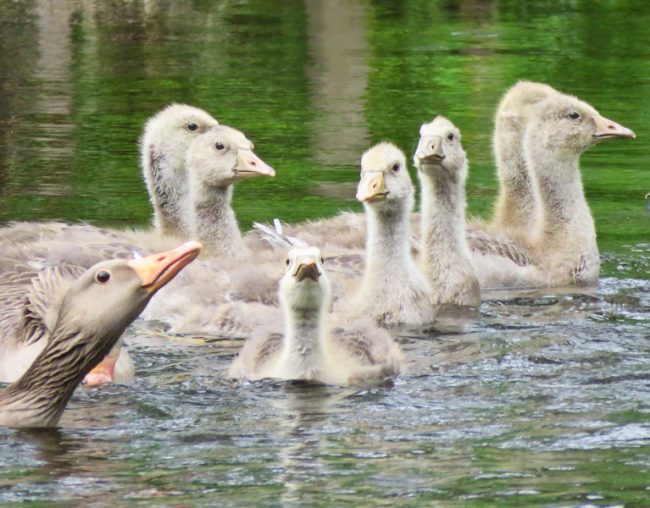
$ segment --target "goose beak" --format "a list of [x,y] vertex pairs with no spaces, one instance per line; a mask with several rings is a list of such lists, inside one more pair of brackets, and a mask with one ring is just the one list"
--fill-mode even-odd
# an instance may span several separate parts
[[298,283],[308,278],[316,282],[319,280],[321,273],[316,262],[312,261],[310,262],[303,262],[299,264],[295,276]]
[[382,172],[374,172],[369,174],[371,176],[364,175],[359,183],[357,190],[356,199],[362,202],[374,202],[384,200],[388,193],[385,189],[384,177]]
[[258,157],[250,150],[245,150],[239,149],[237,159],[237,164],[234,169],[236,178],[239,179],[258,176],[266,176],[271,177],[275,176],[275,170]]
[[148,293],[153,294],[176,276],[183,268],[197,257],[202,246],[199,242],[193,241],[189,241],[178,247],[173,250],[152,255],[138,259],[131,260],[127,263],[138,275],[142,281],[141,285]]
[[600,141],[608,139],[623,138],[636,138],[635,132],[613,121],[601,116],[597,116],[595,120],[596,126],[596,131],[593,135],[593,137],[596,141]]
[[414,157],[416,163],[433,164],[439,164],[445,157],[442,140],[441,136],[427,136],[425,137],[421,137]]

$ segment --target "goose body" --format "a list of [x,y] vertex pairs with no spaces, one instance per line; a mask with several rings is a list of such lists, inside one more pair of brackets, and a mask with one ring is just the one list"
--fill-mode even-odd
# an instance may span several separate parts
[[320,251],[314,247],[293,248],[289,253],[286,271],[280,282],[279,295],[284,323],[284,332],[268,334],[268,326],[248,340],[231,366],[229,376],[241,380],[254,380],[268,378],[291,380],[306,380],[339,385],[362,384],[377,384],[399,373],[402,365],[402,353],[387,333],[368,323],[368,328],[339,327],[332,329],[327,322],[327,314],[331,301],[331,285],[322,265]]
[[158,289],[164,285],[198,254],[201,245],[196,242],[188,242],[175,250],[136,260],[117,260],[101,262],[81,274],[69,287],[62,298],[47,344],[22,376],[0,393],[0,425],[16,427],[50,427],[56,425],[73,392],[85,376],[108,354],[129,324],[135,319]]

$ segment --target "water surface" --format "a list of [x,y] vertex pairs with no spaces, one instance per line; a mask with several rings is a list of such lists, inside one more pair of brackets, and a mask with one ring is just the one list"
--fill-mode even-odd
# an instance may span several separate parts
[[411,154],[420,124],[443,112],[460,127],[471,164],[468,192],[469,213],[488,217],[496,188],[490,147],[493,111],[501,94],[519,78],[543,81],[587,100],[606,116],[635,130],[639,139],[599,145],[582,156],[584,187],[595,217],[603,260],[602,281],[598,291],[542,291],[520,295],[493,294],[482,304],[480,319],[455,328],[439,323],[427,330],[402,330],[398,337],[409,357],[410,372],[391,387],[361,390],[267,382],[236,386],[222,377],[241,342],[231,338],[170,336],[159,324],[137,322],[126,337],[139,373],[133,385],[78,390],[57,430],[42,432],[0,429],[0,503],[183,506],[264,504],[494,506],[647,506],[650,498],[650,243],[650,213],[646,206],[650,97],[650,8],[643,1],[279,1],[163,1],[25,0],[0,4],[0,221],[61,219],[116,226],[145,225],[152,215],[138,167],[137,142],[145,119],[171,102],[186,102],[206,109],[222,122],[243,130],[255,143],[258,154],[278,170],[276,179],[243,182],[236,190],[235,207],[242,226],[279,216],[289,221],[361,209],[352,196],[361,153],[377,141],[389,139]]

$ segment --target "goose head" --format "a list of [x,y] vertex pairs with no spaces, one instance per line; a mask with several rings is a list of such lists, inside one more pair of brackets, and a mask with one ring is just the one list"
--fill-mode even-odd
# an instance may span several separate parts
[[182,202],[187,191],[187,175],[185,169],[185,155],[190,144],[198,136],[218,124],[217,120],[201,109],[181,104],[172,104],[149,119],[145,126],[141,142],[141,163],[143,175],[154,211],[154,225],[160,233],[187,234],[187,224],[183,224],[179,211],[183,208]]
[[318,311],[329,303],[331,292],[331,285],[323,267],[323,260],[320,250],[315,247],[297,247],[289,250],[286,261],[286,271],[280,282],[279,295],[280,301],[283,307],[299,312]]
[[459,182],[464,182],[467,174],[467,158],[461,143],[461,135],[459,130],[453,123],[443,116],[438,115],[432,122],[421,125],[419,142],[414,155],[414,163],[420,174],[430,176],[437,180],[441,177],[450,179]]
[[87,373],[105,357],[127,327],[141,312],[155,293],[198,255],[201,245],[197,242],[188,242],[173,250],[134,260],[115,260],[98,263],[82,274],[68,289],[61,304],[55,325],[48,343],[21,378],[12,384],[0,394],[0,425],[23,427],[48,427],[56,424],[72,393]]
[[275,176],[274,169],[261,160],[253,151],[253,143],[247,139],[245,135],[236,129],[223,125],[213,127],[192,141],[187,151],[185,163],[192,178],[206,186],[222,188],[230,185],[239,180],[257,176]]
[[556,151],[578,155],[597,143],[608,139],[629,138],[635,138],[635,132],[615,122],[604,117],[590,105],[574,97],[562,94],[544,99],[534,107],[527,129],[528,135],[534,137],[536,143],[548,150]]
[[105,330],[117,330],[119,336],[129,323],[136,318],[157,291],[175,277],[179,271],[196,258],[201,248],[201,243],[190,241],[173,250],[131,260],[114,260],[98,263],[83,274],[71,285],[62,302],[59,318],[55,330],[66,324],[83,331],[85,336],[101,336]]
[[183,104],[172,104],[149,119],[145,126],[141,144],[143,160],[143,166],[150,171],[154,169],[154,161],[161,158],[165,158],[165,169],[172,172],[183,171],[185,154],[191,142],[199,135],[204,133],[212,127],[218,125],[218,121],[201,109]]
[[394,209],[403,207],[405,202],[410,212],[413,202],[414,188],[408,172],[405,156],[401,150],[391,143],[382,142],[367,150],[361,158],[361,166],[360,181],[358,185],[356,197],[359,201],[363,202],[366,207],[371,207],[387,213]]
[[548,97],[559,95],[559,92],[547,84],[528,81],[519,81],[506,92],[500,102],[495,117],[495,127],[498,132],[504,129],[514,131],[521,135],[525,127],[525,123],[530,107],[540,102]]

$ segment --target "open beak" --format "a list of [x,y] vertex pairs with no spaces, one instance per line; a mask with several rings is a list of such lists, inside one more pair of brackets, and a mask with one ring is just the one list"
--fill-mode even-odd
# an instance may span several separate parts
[[415,153],[416,164],[418,162],[428,164],[439,164],[445,157],[441,136],[424,136],[426,137],[421,137]]
[[635,132],[613,121],[601,116],[597,116],[595,120],[596,126],[596,131],[593,136],[596,141],[619,138],[636,138]]
[[142,287],[146,289],[149,293],[154,293],[175,277],[183,268],[197,257],[202,246],[199,242],[194,241],[190,241],[170,251],[154,254],[143,258],[131,260],[127,264],[137,273],[142,281]]
[[372,202],[384,200],[388,193],[385,189],[384,177],[382,172],[373,172],[364,175],[359,183],[357,190],[356,199],[362,202]]
[[300,263],[297,269],[295,276],[297,281],[300,282],[308,278],[316,282],[319,280],[321,273],[316,262]]
[[266,176],[271,177],[275,176],[275,170],[252,152],[252,150],[240,149],[237,156],[237,164],[234,169],[237,178],[240,179],[258,176]]

